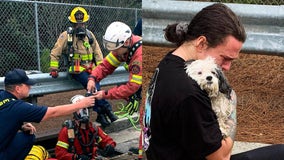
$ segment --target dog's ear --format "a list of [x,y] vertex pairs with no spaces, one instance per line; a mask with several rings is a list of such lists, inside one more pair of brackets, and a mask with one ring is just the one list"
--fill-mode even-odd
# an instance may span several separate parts
[[219,91],[224,94],[225,94],[228,99],[232,98],[230,96],[232,89],[224,74],[221,69],[222,68],[217,68],[216,71],[218,76],[219,82]]

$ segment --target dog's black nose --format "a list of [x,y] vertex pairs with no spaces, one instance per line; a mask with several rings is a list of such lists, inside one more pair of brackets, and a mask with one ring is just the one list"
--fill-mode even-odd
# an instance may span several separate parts
[[212,76],[208,76],[207,75],[206,80],[211,81],[212,80]]

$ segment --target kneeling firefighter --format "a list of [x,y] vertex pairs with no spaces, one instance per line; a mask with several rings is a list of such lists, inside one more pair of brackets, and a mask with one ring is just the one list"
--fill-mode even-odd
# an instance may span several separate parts
[[[109,136],[99,127],[92,124],[89,120],[89,113],[87,108],[85,108],[73,113],[74,117],[73,120],[66,120],[63,125],[63,127],[59,133],[58,140],[55,149],[56,158],[59,160],[63,159],[66,160],[84,160],[99,159],[103,157],[108,157],[113,155],[115,151],[116,142]],[[75,103],[85,96],[79,95],[75,96],[71,98],[71,103]]]
[[[97,65],[101,63],[103,59],[103,55],[99,45],[94,34],[86,28],[86,23],[89,19],[89,15],[85,9],[81,7],[75,7],[71,12],[68,18],[72,25],[72,27],[68,27],[67,31],[62,32],[59,37],[54,47],[51,51],[50,56],[50,75],[54,78],[58,77],[59,66],[60,56],[65,57],[63,61],[67,64],[70,75],[76,80],[82,84],[84,88],[87,88],[88,77],[92,71]],[[98,113],[97,120],[103,127],[107,126],[112,122],[118,119],[113,113],[111,104],[104,99],[100,100],[96,100],[93,110]],[[96,84],[96,90],[100,91],[100,84]],[[109,117],[110,123],[108,120]]]

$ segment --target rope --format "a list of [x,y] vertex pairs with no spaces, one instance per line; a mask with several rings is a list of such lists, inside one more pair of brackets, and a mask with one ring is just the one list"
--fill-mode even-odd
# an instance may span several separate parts
[[137,118],[138,119],[133,118],[132,115],[131,115],[127,112],[126,105],[122,104],[124,103],[120,103],[118,104],[122,107],[118,107],[119,111],[114,112],[115,115],[118,116],[119,119],[124,118],[128,118],[128,119],[132,125],[136,130],[140,131],[140,127],[139,129],[136,125],[137,123],[137,126],[140,118],[140,114]]

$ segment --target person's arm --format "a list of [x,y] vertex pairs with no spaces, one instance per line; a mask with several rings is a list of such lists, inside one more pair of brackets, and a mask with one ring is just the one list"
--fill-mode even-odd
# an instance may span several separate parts
[[101,62],[102,64],[103,59],[103,55],[100,47],[94,34],[91,32],[92,35],[94,39],[94,43],[93,41],[92,47],[94,54],[95,57],[92,58],[95,58],[96,62],[96,65],[100,64]]
[[142,47],[140,46],[136,51],[131,60],[128,66],[128,70],[129,74],[128,82],[125,84],[120,85],[112,88],[107,91],[108,92],[103,91],[98,93],[96,96],[96,98],[110,99],[126,99],[130,96],[132,95],[141,87],[142,83]]
[[67,32],[65,31],[66,32],[62,32],[57,40],[57,41],[54,46],[52,50],[51,49],[50,58],[50,69],[51,73],[53,70],[54,74],[52,75],[55,79],[58,75],[58,73],[57,72],[59,67],[59,63],[60,57],[63,51],[66,47],[67,36]]
[[216,151],[206,157],[207,160],[229,160],[230,158],[231,151],[233,146],[233,140],[229,137],[227,137],[223,139],[221,144],[222,144],[220,148]]
[[116,142],[108,135],[99,127],[97,127],[98,131],[98,136],[100,137],[101,141],[97,142],[100,146],[102,148],[104,148],[108,145],[112,145],[114,147],[116,146]]
[[218,150],[211,154],[206,157],[207,160],[225,159],[230,159],[231,153],[233,146],[234,141],[236,133],[237,118],[236,115],[237,99],[236,94],[232,89],[231,98],[231,102],[234,108],[232,114],[231,114],[226,122],[230,129],[229,134],[230,135],[222,140],[222,145]]
[[75,157],[74,153],[69,153],[68,150],[70,143],[69,145],[68,137],[68,129],[65,127],[63,127],[59,133],[58,135],[58,139],[57,143],[55,147],[55,154],[57,159],[68,160],[73,160],[73,157]]
[[95,97],[93,96],[88,96],[90,97],[86,97],[80,100],[79,102],[72,104],[61,105],[52,107],[48,107],[47,111],[42,120],[43,121],[51,118],[60,116],[67,115],[79,110],[79,109],[84,108],[91,106],[93,106],[95,102]]
[[99,82],[108,75],[112,74],[116,68],[120,65],[121,62],[116,58],[116,55],[111,52],[103,59],[103,62],[98,65],[92,72],[88,79],[87,87],[87,91],[88,91],[92,93],[95,91],[96,82],[97,83]]

